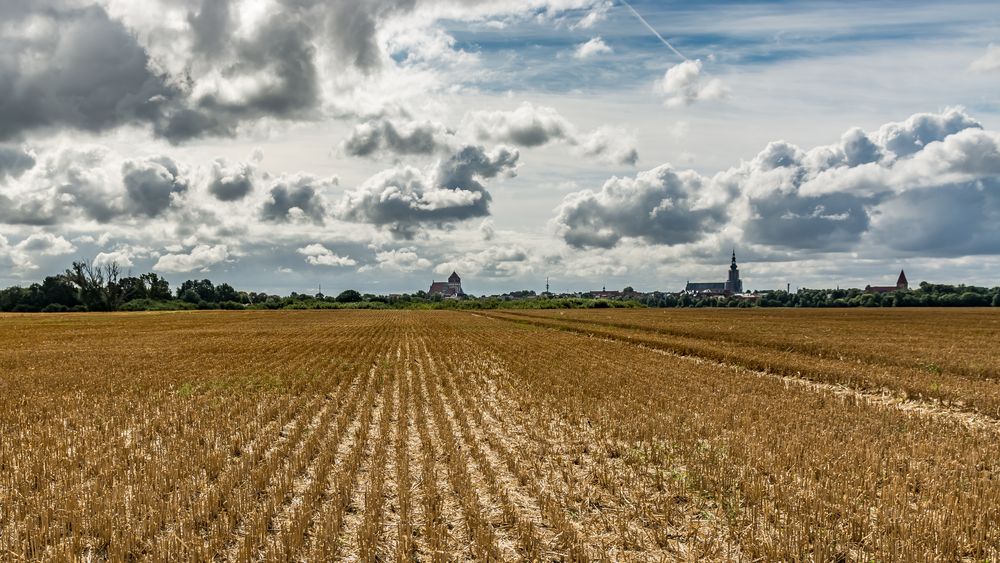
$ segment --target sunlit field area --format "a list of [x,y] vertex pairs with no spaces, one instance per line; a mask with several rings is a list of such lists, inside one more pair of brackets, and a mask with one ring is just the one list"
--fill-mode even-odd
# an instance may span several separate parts
[[696,310],[452,311],[271,311],[0,316],[0,559],[93,560],[539,560],[998,560],[1000,553],[1000,315],[994,310]]

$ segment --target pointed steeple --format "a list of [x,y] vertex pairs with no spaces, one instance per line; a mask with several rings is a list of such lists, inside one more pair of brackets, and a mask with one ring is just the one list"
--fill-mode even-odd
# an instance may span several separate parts
[[908,281],[905,275],[905,271],[901,270],[899,277],[898,277],[896,286],[900,289],[908,289]]
[[725,289],[727,293],[734,294],[742,293],[743,288],[739,273],[739,269],[736,260],[735,249],[734,247],[732,254],[732,260],[728,277],[728,280],[725,284]]

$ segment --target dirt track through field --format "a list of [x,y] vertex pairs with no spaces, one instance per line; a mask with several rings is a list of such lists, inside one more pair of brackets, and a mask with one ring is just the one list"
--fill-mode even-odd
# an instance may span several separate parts
[[[789,384],[841,396],[849,396],[873,405],[918,413],[1000,433],[1000,412],[995,415],[970,410],[969,406],[950,404],[939,400],[911,397],[897,389],[886,387],[877,390],[861,388],[845,383],[829,383],[838,379],[836,372],[820,380],[799,375],[789,375],[787,370],[774,371],[755,369],[740,364],[718,359],[717,354],[702,354],[684,347],[674,347],[667,341],[637,339],[628,335],[604,331],[596,331],[584,325],[568,325],[539,319],[535,317],[504,312],[481,315],[488,318],[529,325],[552,330],[571,332],[592,338],[625,343],[660,354],[687,360],[697,363],[714,365],[727,368],[739,374],[778,379]],[[993,382],[985,384],[996,388],[999,383]]]

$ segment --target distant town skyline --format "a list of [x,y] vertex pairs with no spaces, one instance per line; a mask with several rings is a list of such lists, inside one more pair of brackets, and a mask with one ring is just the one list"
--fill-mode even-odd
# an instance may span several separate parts
[[352,290],[374,293],[413,293],[457,271],[467,293],[481,295],[528,289],[558,293],[610,289],[681,291],[688,281],[722,281],[735,247],[744,289],[892,286],[903,269],[910,281],[995,286],[1000,282],[1000,10],[995,1],[883,2],[532,0],[381,0],[377,2],[262,0],[16,0],[0,4],[0,265],[0,287],[30,283],[63,271],[72,260],[114,261],[135,272],[157,271],[176,287],[184,280],[206,278],[242,289],[279,293]]

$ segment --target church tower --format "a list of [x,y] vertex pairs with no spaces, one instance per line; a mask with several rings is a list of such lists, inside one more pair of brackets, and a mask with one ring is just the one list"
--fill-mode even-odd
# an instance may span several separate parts
[[454,270],[450,277],[449,275],[447,287],[448,287],[448,296],[461,296],[465,295],[461,285],[461,278]]
[[732,260],[729,272],[728,280],[725,285],[725,290],[727,293],[734,294],[742,293],[743,289],[742,282],[739,275],[739,271],[736,260],[735,250],[734,248],[732,255]]

